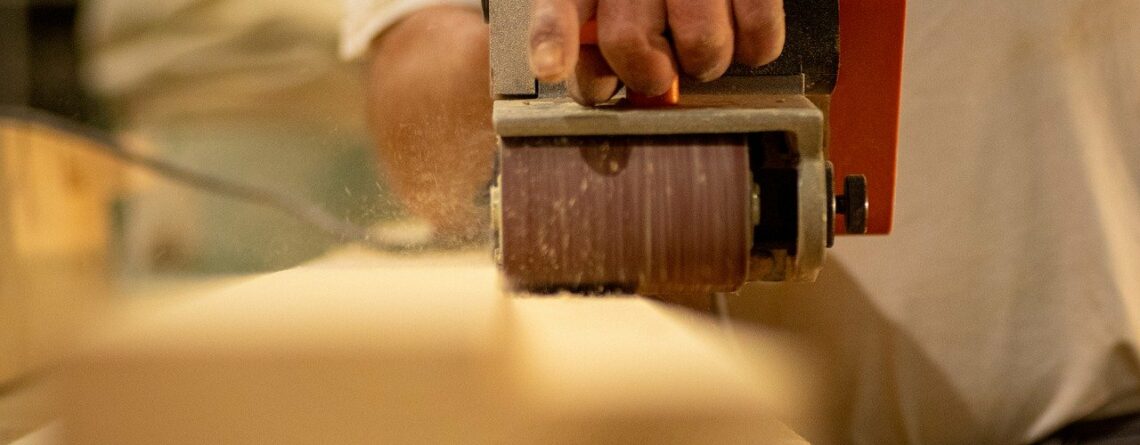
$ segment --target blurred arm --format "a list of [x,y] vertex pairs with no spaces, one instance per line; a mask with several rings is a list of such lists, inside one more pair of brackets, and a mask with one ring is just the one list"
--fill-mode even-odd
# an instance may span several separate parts
[[489,90],[488,31],[476,1],[456,2],[349,0],[349,14],[344,25],[342,55],[352,57],[366,53],[368,58],[366,86],[368,119],[377,144],[380,163],[390,187],[411,214],[430,223],[442,238],[468,239],[479,236],[486,220],[486,210],[476,203],[490,181],[495,141],[490,119],[491,101]]

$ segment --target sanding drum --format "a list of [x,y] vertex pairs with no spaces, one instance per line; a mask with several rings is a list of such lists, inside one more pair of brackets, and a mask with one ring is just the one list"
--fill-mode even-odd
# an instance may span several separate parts
[[552,138],[508,138],[503,140],[498,191],[501,266],[512,287],[533,291],[632,292],[651,295],[696,295],[737,290],[745,281],[753,227],[752,197],[753,187],[744,137],[737,135],[651,136]]

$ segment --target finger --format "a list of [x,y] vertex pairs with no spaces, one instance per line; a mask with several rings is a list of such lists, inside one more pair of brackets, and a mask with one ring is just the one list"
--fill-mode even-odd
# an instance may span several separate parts
[[583,105],[591,106],[608,101],[617,91],[620,86],[620,82],[617,76],[606,62],[598,48],[591,46],[583,46],[580,51],[577,65],[575,70],[575,74],[568,79],[567,88],[570,95],[575,101]]
[[783,4],[783,0],[732,0],[736,28],[735,45],[735,60],[739,63],[752,66],[761,66],[772,62],[781,54],[785,40],[785,20]]
[[659,95],[667,92],[677,74],[670,44],[663,35],[666,25],[665,0],[619,0],[598,2],[597,10],[599,46],[604,57],[617,75],[630,89],[648,95]]
[[709,81],[721,76],[731,63],[733,56],[734,36],[730,0],[711,0],[703,1],[681,0],[667,0],[668,22],[680,66],[686,74],[700,81]]
[[529,37],[528,52],[531,70],[535,77],[544,82],[557,82],[565,79],[572,71],[576,64],[578,55],[578,34],[581,23],[593,14],[595,0],[535,0],[532,5],[531,16],[528,33]]

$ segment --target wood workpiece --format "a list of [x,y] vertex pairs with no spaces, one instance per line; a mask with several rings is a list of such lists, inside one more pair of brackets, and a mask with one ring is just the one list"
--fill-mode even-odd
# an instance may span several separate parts
[[158,310],[128,311],[110,320],[65,368],[66,404],[63,415],[69,443],[97,444],[190,443],[415,443],[736,443],[803,444],[807,443],[776,418],[789,394],[779,367],[756,367],[739,351],[764,342],[748,336],[734,336],[710,319],[636,297],[601,298],[504,296],[487,252],[394,257],[348,250],[296,269],[253,278],[223,290],[174,303]]
[[[108,276],[111,224],[108,208],[121,184],[121,169],[110,160],[98,154],[85,139],[8,117],[0,116],[0,399],[5,398],[7,390],[22,391],[21,385],[41,373],[56,360],[61,345],[69,343],[74,332],[112,293]],[[26,419],[8,413],[2,406],[12,406],[11,400],[0,401],[0,443],[35,425],[37,419]]]

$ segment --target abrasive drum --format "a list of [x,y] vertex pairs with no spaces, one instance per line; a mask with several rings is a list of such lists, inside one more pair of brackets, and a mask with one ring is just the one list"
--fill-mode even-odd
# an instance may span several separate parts
[[736,135],[583,137],[561,138],[503,138],[500,162],[500,233],[501,265],[510,287],[525,291],[634,292],[644,295],[694,295],[737,290],[744,283],[752,236],[752,184],[745,137]]

